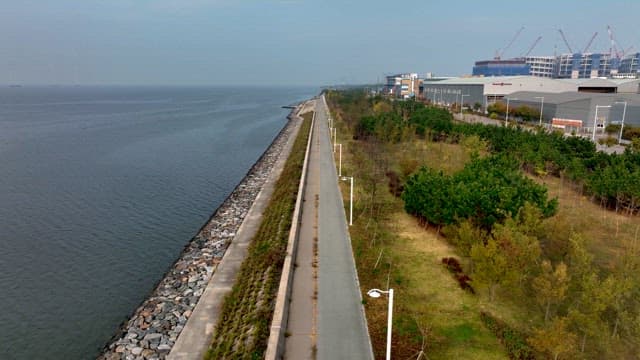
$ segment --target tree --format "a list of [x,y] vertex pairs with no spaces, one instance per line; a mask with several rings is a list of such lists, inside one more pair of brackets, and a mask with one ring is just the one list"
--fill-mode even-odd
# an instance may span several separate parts
[[474,278],[473,282],[489,288],[490,301],[493,302],[495,298],[495,293],[499,285],[509,281],[513,276],[506,257],[502,252],[495,240],[489,239],[486,244],[480,243],[473,245],[471,249],[471,256],[474,266]]
[[574,303],[570,306],[568,316],[582,334],[580,347],[581,352],[584,352],[586,344],[587,338],[595,338],[602,334],[606,334],[605,325],[601,317],[602,314],[611,300],[613,283],[608,279],[604,282],[600,280],[599,276],[593,272],[590,273],[578,280],[581,289],[574,297]]
[[548,322],[551,306],[560,303],[565,298],[568,286],[569,278],[567,272],[567,268],[565,264],[561,262],[554,269],[551,263],[547,260],[542,262],[540,275],[533,279],[532,284],[536,299],[545,309],[545,323]]
[[481,229],[475,226],[468,220],[464,220],[458,224],[449,225],[443,229],[443,233],[447,237],[449,241],[456,245],[463,255],[469,256],[472,246],[476,244],[483,244],[487,236],[485,232]]
[[528,278],[536,266],[541,253],[539,242],[536,237],[527,235],[521,231],[520,227],[515,220],[508,218],[504,224],[496,224],[493,229],[492,233],[492,237],[498,244],[502,252],[509,261],[510,273],[514,276],[510,279],[515,282],[511,284],[515,289],[522,289],[526,279]]
[[551,354],[554,360],[558,360],[561,355],[570,354],[574,351],[576,342],[576,335],[571,332],[567,329],[567,318],[555,318],[547,327],[540,329],[534,331],[534,335],[529,340],[532,346],[539,351]]

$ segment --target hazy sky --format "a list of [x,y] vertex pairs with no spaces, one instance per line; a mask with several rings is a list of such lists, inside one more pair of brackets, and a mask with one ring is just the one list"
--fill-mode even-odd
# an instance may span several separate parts
[[538,36],[544,36],[532,54],[549,55],[567,51],[556,29],[562,27],[575,51],[583,48],[596,30],[599,34],[590,50],[608,51],[609,43],[606,26],[611,25],[618,43],[625,49],[632,45],[640,52],[639,1],[595,0],[480,1],[474,0],[443,1],[439,0],[404,1],[347,0],[0,0],[0,83],[45,84],[307,84],[313,85],[374,82],[385,74],[395,72],[432,72],[436,75],[460,75],[470,73],[475,60],[492,58],[496,50],[505,46],[522,25],[526,29],[503,57],[518,56],[524,53]]

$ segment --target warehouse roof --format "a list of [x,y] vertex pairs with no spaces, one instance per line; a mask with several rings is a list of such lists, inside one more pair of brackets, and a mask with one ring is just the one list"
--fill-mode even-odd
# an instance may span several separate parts
[[544,96],[544,104],[560,104],[574,101],[594,99],[597,102],[601,101],[603,105],[608,105],[617,101],[626,101],[628,106],[640,106],[640,94],[623,94],[607,93],[603,94],[597,93],[570,92],[554,93],[524,91],[514,92],[511,96],[519,99],[511,101],[530,102],[541,102],[539,97]]

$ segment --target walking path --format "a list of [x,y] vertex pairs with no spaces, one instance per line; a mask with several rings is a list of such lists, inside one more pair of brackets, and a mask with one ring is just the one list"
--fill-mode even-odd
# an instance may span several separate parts
[[342,198],[338,186],[338,180],[333,158],[332,146],[327,125],[327,109],[323,97],[316,101],[316,118],[308,171],[307,184],[305,192],[301,227],[292,291],[284,356],[285,359],[373,359],[371,347],[351,245]]

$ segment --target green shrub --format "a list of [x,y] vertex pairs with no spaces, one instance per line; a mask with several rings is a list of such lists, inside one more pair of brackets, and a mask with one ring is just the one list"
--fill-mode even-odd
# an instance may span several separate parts
[[536,358],[533,350],[526,341],[526,336],[512,328],[507,324],[488,313],[483,311],[480,315],[482,321],[488,329],[492,331],[504,345],[506,348],[510,359],[519,360],[533,360]]

